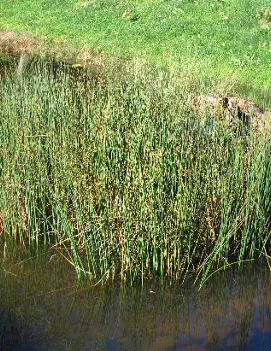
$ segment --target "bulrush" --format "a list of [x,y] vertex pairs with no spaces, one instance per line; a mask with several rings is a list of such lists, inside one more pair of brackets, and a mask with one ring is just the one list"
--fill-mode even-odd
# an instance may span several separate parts
[[[47,64],[33,63],[20,81],[12,73],[0,81],[1,108],[0,113],[0,239],[30,245],[36,250],[45,246],[52,247],[73,266],[79,278],[85,276],[95,283],[119,279],[131,283],[153,278],[181,281],[192,274],[203,282],[214,271],[248,259],[256,259],[262,253],[270,253],[271,164],[269,134],[255,133],[237,133],[234,121],[239,120],[246,125],[255,119],[255,130],[259,130],[265,117],[263,111],[251,102],[231,97],[200,97],[194,114],[186,82],[180,85],[178,72],[171,73],[152,71],[150,67],[127,66],[126,75],[118,75],[116,80],[106,77],[97,84],[82,78],[81,73],[74,77],[74,70],[52,69]],[[220,123],[222,113],[226,116],[228,123]]]

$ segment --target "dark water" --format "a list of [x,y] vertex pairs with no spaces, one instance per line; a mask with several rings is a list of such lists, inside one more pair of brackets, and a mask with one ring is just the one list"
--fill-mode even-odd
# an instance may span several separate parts
[[76,283],[72,268],[57,256],[43,255],[36,259],[26,252],[22,253],[15,250],[4,261],[1,257],[0,282],[0,350],[22,350],[113,350],[184,350],[188,351],[211,350],[271,350],[271,274],[267,268],[247,266],[237,272],[232,271],[219,273],[207,282],[206,286],[199,291],[194,288],[168,287],[160,288],[151,284],[145,287],[123,288],[110,285],[106,287],[91,287],[89,282]]

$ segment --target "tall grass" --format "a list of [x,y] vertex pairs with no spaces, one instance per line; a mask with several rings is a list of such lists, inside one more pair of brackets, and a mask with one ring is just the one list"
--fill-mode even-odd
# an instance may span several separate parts
[[0,206],[2,234],[4,239],[37,246],[53,246],[73,265],[79,277],[87,275],[95,282],[118,278],[132,282],[155,277],[182,280],[194,271],[203,280],[215,270],[232,263],[269,254],[271,172],[270,134],[255,136],[252,131],[245,132],[240,129],[229,129],[221,115],[211,120],[207,114],[198,115],[194,112],[188,87],[178,79],[178,74],[156,73],[137,67],[127,69],[125,78],[94,80],[76,79],[64,70],[51,74],[43,64],[22,80],[7,74],[0,82],[0,171],[1,175]]

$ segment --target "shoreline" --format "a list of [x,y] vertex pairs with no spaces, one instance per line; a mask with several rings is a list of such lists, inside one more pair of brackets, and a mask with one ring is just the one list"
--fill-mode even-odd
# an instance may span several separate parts
[[46,60],[53,60],[70,64],[87,67],[95,67],[100,68],[104,67],[104,64],[102,56],[99,57],[94,55],[90,50],[79,50],[67,42],[63,43],[49,45],[43,38],[39,38],[27,33],[17,33],[14,31],[0,31],[0,54],[7,55],[18,56],[23,53]]

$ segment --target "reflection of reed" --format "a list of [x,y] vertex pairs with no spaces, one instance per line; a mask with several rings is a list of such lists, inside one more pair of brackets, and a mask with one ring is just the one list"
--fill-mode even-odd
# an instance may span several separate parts
[[270,280],[267,274],[271,272],[267,272],[266,275],[266,279],[265,279],[261,276],[259,276],[257,289],[257,309],[256,311],[257,315],[256,326],[261,334],[265,334],[269,332],[270,334],[271,318],[271,297],[270,284]]
[[[116,350],[200,350],[244,350],[248,347],[252,336],[259,329],[263,334],[270,331],[270,302],[269,279],[263,270],[256,271],[248,269],[239,274],[227,273],[220,274],[212,280],[198,293],[187,290],[187,292],[174,288],[154,289],[156,294],[149,294],[149,288],[139,289],[121,289],[120,287],[90,288],[73,287],[72,270],[58,261],[57,265],[53,258],[49,263],[45,256],[33,261],[29,256],[14,253],[15,260],[25,262],[14,266],[14,260],[7,256],[5,263],[6,276],[2,272],[0,278],[0,291],[5,287],[1,296],[1,303],[4,309],[12,308],[14,325],[17,321],[29,330],[35,329],[35,342],[39,344],[39,350],[45,350],[48,345],[55,345],[56,350],[68,350],[68,346],[73,350]],[[27,332],[19,329],[19,335],[27,335]]]
[[13,323],[11,315],[7,312],[0,309],[0,317],[1,315],[0,324],[0,350],[2,351],[17,350],[21,349],[22,340],[22,336],[17,328],[15,323]]

